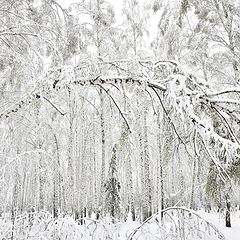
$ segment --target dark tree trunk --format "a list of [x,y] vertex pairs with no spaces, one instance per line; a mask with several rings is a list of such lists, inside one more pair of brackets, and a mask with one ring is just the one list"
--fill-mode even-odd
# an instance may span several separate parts
[[131,207],[132,219],[134,222],[136,219],[135,209],[132,203]]
[[99,220],[100,218],[100,210],[97,210],[96,216],[96,220]]
[[56,188],[56,182],[54,179],[54,183],[53,186],[54,184],[53,191],[53,217],[56,218],[58,217],[58,212],[57,203]]
[[75,219],[76,220],[78,220],[80,215],[78,210],[75,210],[75,215],[74,213]]
[[84,211],[82,209],[80,212],[80,222],[79,220],[80,225],[83,225],[84,223],[84,219],[83,221],[84,215]]
[[226,227],[231,227],[231,224],[230,211],[231,206],[230,199],[229,195],[227,193],[226,198]]
[[114,219],[115,215],[114,205],[111,206],[111,212],[110,214]]

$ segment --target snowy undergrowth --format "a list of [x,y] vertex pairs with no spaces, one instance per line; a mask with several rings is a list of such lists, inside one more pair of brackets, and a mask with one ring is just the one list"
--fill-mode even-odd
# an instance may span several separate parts
[[0,218],[0,239],[4,240],[9,239],[16,239],[57,240],[96,240],[105,240],[109,239],[114,240],[148,240],[161,239],[174,240],[178,239],[193,240],[201,239],[212,240],[218,239],[235,240],[239,239],[240,235],[240,212],[232,213],[232,228],[226,228],[224,224],[224,216],[215,212],[207,213],[203,211],[193,212],[183,209],[170,209],[164,213],[162,221],[159,213],[154,215],[142,224],[128,220],[125,222],[119,222],[115,220],[114,224],[111,218],[105,218],[100,220],[96,220],[87,218],[76,220],[70,216],[61,216],[57,219],[53,219],[49,213],[44,212],[32,215],[24,214],[16,217],[13,225],[13,220],[5,218]]
[[239,240],[240,238],[240,211],[231,212],[231,228],[225,227],[225,213],[220,213],[212,211],[209,213],[202,210],[197,212],[199,213],[198,214],[208,221],[210,222],[220,230],[226,238],[228,240]]

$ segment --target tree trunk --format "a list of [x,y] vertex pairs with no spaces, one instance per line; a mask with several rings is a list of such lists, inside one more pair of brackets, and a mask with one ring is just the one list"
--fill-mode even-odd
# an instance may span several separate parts
[[101,88],[100,91],[100,99],[101,109],[100,116],[101,134],[101,143],[102,157],[101,174],[101,186],[100,201],[100,205],[102,201],[101,196],[103,196],[104,189],[105,175],[105,148],[106,150],[105,141],[105,132],[104,115],[104,96]]
[[145,179],[144,187],[145,195],[145,201],[144,206],[145,204],[144,211],[145,211],[144,216],[144,220],[152,215],[152,199],[151,188],[150,169],[150,161],[149,150],[148,135],[147,130],[148,132],[147,123],[147,107],[145,107],[144,114],[144,155],[144,161]]
[[193,174],[192,181],[191,192],[190,205],[190,209],[194,209],[195,205],[194,207],[194,199],[195,185],[196,173],[197,175],[196,171],[197,159],[194,158],[193,161],[194,161],[193,164]]
[[66,192],[67,196],[67,200],[68,210],[73,211],[73,198],[74,180],[73,161],[73,155],[74,133],[74,105],[75,105],[73,93],[71,89],[69,89],[69,127],[68,146],[67,152],[68,156],[67,176],[67,190]]
[[141,209],[142,213],[141,212],[142,218],[143,221],[146,218],[145,215],[144,203],[145,197],[145,183],[144,185],[145,180],[145,176],[144,161],[144,154],[143,149],[142,134],[140,129],[139,134],[139,142],[140,154],[139,158],[140,156],[141,175],[140,173],[141,178],[140,176],[141,182],[141,192],[142,198],[140,204]]
[[231,224],[230,211],[231,206],[230,199],[229,195],[227,193],[226,198],[226,227],[231,227]]
[[40,158],[39,162],[40,160],[39,166],[40,164],[39,171],[39,210],[43,210],[44,208],[44,177],[43,174],[44,176],[43,167],[44,169],[43,160],[42,158],[44,157],[41,155],[40,154]]
[[[97,188],[98,180],[98,175],[99,177],[97,169],[96,148],[96,128],[94,120],[93,122],[93,132],[92,137],[93,157],[93,161],[94,177],[95,175],[93,182],[94,180],[94,187],[93,185],[94,191],[94,205],[93,203],[95,211],[97,211],[98,192],[98,186]],[[93,116],[93,120],[95,117],[95,113]]]
[[62,210],[60,206],[61,206],[61,188],[60,184],[61,176],[60,163],[59,148],[57,139],[56,134],[53,133],[55,143],[56,147],[55,152],[56,156],[56,160],[54,174],[53,191],[53,214],[54,218],[57,218],[58,216],[58,212],[59,208]]
[[[158,170],[159,174],[157,183],[157,187],[160,183],[160,196],[158,196],[158,198],[160,202],[160,211],[164,209],[164,187],[163,170],[162,152],[161,149],[161,133],[160,135],[161,130],[160,113],[160,108],[158,108],[157,117],[158,132],[157,136],[157,140],[159,156]],[[161,211],[161,219],[163,218],[163,214]]]
[[12,201],[11,213],[12,229],[11,236],[11,240],[14,240],[15,222],[15,221],[17,210],[18,193],[18,181],[17,183],[19,176],[18,174],[15,174],[15,182],[13,190]]
[[56,184],[57,186],[56,181],[54,178],[53,187],[53,217],[56,218],[58,217],[58,205],[57,207],[58,203],[58,199],[57,194],[58,192],[56,190]]

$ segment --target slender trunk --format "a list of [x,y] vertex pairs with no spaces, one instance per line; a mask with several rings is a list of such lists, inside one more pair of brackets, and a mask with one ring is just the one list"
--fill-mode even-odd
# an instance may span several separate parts
[[227,194],[226,197],[226,227],[231,227],[231,224],[230,211],[231,206],[229,194]]
[[12,200],[11,215],[12,227],[11,240],[14,240],[15,222],[17,210],[17,206],[18,194],[18,183],[17,183],[19,175],[17,173],[15,176],[15,182],[13,190]]
[[[160,110],[158,107],[157,118],[158,132],[157,136],[157,140],[159,156],[158,169],[158,174],[159,172],[158,177],[157,185],[158,187],[160,183],[160,195],[158,190],[158,193],[159,194],[158,198],[160,201],[160,211],[164,209],[164,187],[163,170],[162,152],[161,149],[161,134],[160,136],[161,129],[160,114]],[[161,211],[161,219],[163,218],[163,214]]]
[[97,186],[98,178],[97,166],[96,155],[96,128],[94,119],[95,115],[94,113],[93,118],[93,132],[92,136],[93,146],[93,164],[94,176],[93,180],[94,179],[93,183],[94,187],[93,185],[94,193],[94,209],[97,210],[97,202],[98,198],[97,200],[98,192]]
[[68,148],[68,158],[67,177],[67,198],[68,210],[73,211],[73,189],[74,185],[73,166],[73,137],[74,131],[73,133],[74,115],[74,101],[73,94],[71,89],[69,89],[69,108],[70,112],[69,119],[69,129]]
[[[174,184],[175,176],[175,166],[176,166],[174,162],[174,154],[173,157],[172,155],[170,159],[171,163],[171,193],[174,194],[175,192],[175,182]],[[174,197],[175,199],[174,195],[171,199],[171,206],[174,206],[175,205],[175,201]],[[181,187],[181,180],[182,172],[180,168],[180,170],[180,189]]]
[[24,169],[25,169],[23,177],[23,180],[21,186],[21,199],[20,212],[22,213],[24,209],[25,192],[26,178],[26,167],[24,164]]
[[140,155],[140,160],[141,172],[140,176],[141,174],[141,195],[143,196],[140,203],[141,208],[142,212],[141,214],[142,216],[142,221],[145,217],[144,216],[145,212],[144,207],[144,202],[145,198],[144,200],[145,195],[144,197],[145,191],[145,175],[144,162],[144,158],[143,145],[142,134],[140,130],[139,135],[139,139]]
[[93,177],[94,169],[93,152],[93,143],[92,136],[93,135],[89,134],[89,143],[91,143],[87,145],[89,145],[88,152],[89,150],[89,157],[86,158],[91,160],[90,161],[87,175],[87,179],[90,179],[87,182],[88,186],[88,190],[89,194],[87,194],[87,207],[88,217],[90,214],[90,217],[93,210],[94,202],[94,182]]
[[56,194],[57,196],[56,185],[56,180],[54,180],[53,185],[53,217],[56,218],[58,217],[57,202],[57,198]]
[[80,180],[80,208],[84,213],[84,217],[86,217],[86,213],[85,215],[87,204],[87,183],[88,185],[87,178],[88,167],[87,158],[87,134],[86,130],[83,130],[83,142],[81,160],[81,166],[80,175],[81,173]]
[[44,184],[43,169],[44,168],[43,163],[43,156],[40,155],[40,159],[39,162],[40,160],[39,166],[40,164],[39,171],[39,210],[43,210],[44,208]]
[[129,194],[128,199],[128,203],[129,209],[132,215],[132,220],[135,221],[135,216],[134,199],[134,191],[133,187],[132,170],[132,164],[130,155],[130,151],[128,148],[127,151],[129,151],[128,155],[129,157],[127,159],[127,165],[126,163],[127,169],[127,178],[128,192]]
[[195,184],[196,180],[195,182],[197,171],[196,173],[197,160],[194,156],[193,163],[193,174],[192,181],[191,192],[190,205],[190,209],[194,209],[195,205],[194,207],[194,196],[195,188]]
[[60,163],[59,148],[57,139],[56,134],[52,134],[54,135],[54,139],[56,147],[56,151],[55,149],[56,155],[56,160],[54,174],[53,191],[53,214],[54,218],[56,218],[58,217],[58,213],[59,207],[61,210],[61,174]]
[[[105,148],[106,150],[105,141],[105,131],[104,114],[104,96],[101,88],[100,90],[100,105],[101,110],[100,115],[101,135],[101,143],[102,157],[101,174],[101,196],[103,196],[104,189],[105,175]],[[101,203],[101,198],[100,201]]]
[[144,214],[144,220],[152,215],[152,197],[151,188],[150,169],[150,163],[149,148],[148,137],[147,118],[147,107],[145,107],[144,116],[144,161],[145,179],[145,184],[144,182],[145,190],[145,201],[144,205],[145,205],[144,209],[145,213]]

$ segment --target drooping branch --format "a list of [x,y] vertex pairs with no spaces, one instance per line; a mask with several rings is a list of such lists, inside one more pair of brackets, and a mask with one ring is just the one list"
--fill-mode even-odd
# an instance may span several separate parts
[[[240,89],[236,88],[230,88],[226,90],[211,91],[205,89],[203,95],[202,90],[195,84],[195,88],[188,87],[187,83],[182,81],[190,80],[184,75],[175,74],[173,73],[166,84],[166,81],[154,80],[145,76],[145,75],[141,77],[141,74],[126,72],[126,69],[120,64],[125,64],[124,66],[131,64],[133,64],[138,70],[140,65],[139,61],[134,61],[120,60],[118,61],[100,62],[103,69],[104,74],[103,76],[99,73],[97,77],[92,77],[86,76],[86,72],[91,72],[97,69],[97,65],[94,63],[87,63],[74,67],[70,67],[71,72],[76,75],[70,79],[68,75],[63,75],[68,72],[70,66],[63,66],[56,69],[50,69],[48,72],[46,81],[42,81],[43,83],[29,94],[15,104],[8,108],[0,114],[1,118],[17,111],[23,104],[28,103],[37,98],[38,98],[40,92],[44,91],[45,87],[47,87],[47,94],[45,95],[46,101],[62,115],[64,114],[56,105],[52,103],[48,95],[49,92],[53,91],[57,92],[66,89],[69,85],[94,86],[100,87],[102,89],[108,94],[117,108],[121,116],[127,124],[129,131],[131,130],[125,115],[121,110],[115,99],[104,86],[105,84],[109,84],[117,88],[116,84],[135,84],[145,86],[151,88],[155,93],[174,130],[181,143],[184,143],[177,130],[168,112],[163,103],[158,91],[165,92],[169,95],[169,90],[174,103],[174,108],[176,112],[181,111],[188,122],[196,123],[199,127],[199,129],[203,129],[203,134],[213,134],[213,137],[224,144],[230,145],[236,150],[236,143],[228,139],[223,138],[213,131],[214,132],[208,131],[209,126],[198,116],[194,114],[193,110],[198,104],[207,103],[211,103],[217,107],[220,103],[216,101],[215,96],[227,93],[236,93],[240,92]],[[177,64],[165,61],[161,61],[154,63],[150,61],[142,61],[141,63],[147,64],[152,70],[160,64],[166,64],[179,67]],[[230,98],[225,101],[231,104],[239,104],[236,100]],[[179,82],[184,83],[185,88],[181,90],[177,90]],[[48,79],[54,79],[61,88],[55,88],[56,84],[49,82]],[[189,103],[181,106],[176,102],[180,100],[183,104],[186,99]],[[171,90],[172,82],[176,85]],[[117,74],[116,73],[113,68],[118,69]],[[180,75],[181,79],[177,79]]]
[[226,119],[220,112],[217,108],[212,105],[211,107],[215,110],[224,124],[228,130],[233,139],[239,144],[240,147],[240,143],[238,139],[234,133],[232,129]]
[[226,89],[225,87],[225,89],[214,92],[207,93],[207,96],[210,97],[221,95],[231,93],[240,93],[240,88],[234,87],[235,88],[230,88]]
[[56,104],[54,104],[47,98],[43,96],[43,100],[44,99],[55,109],[63,116],[67,113],[63,113],[59,108],[54,105]]
[[165,107],[160,96],[157,91],[154,87],[151,87],[152,89],[156,94],[165,113],[169,120],[169,121],[171,124],[174,130],[174,131],[176,134],[181,143],[185,145],[184,141],[182,139],[178,133],[174,124]]
[[126,118],[118,105],[115,100],[109,92],[109,91],[105,89],[102,85],[98,84],[95,84],[105,91],[108,96],[110,97],[114,104],[117,108],[120,114],[124,120],[130,133],[131,133],[131,130],[128,122]]
[[164,85],[157,82],[148,81],[147,84],[150,88],[155,89],[156,88],[164,92],[168,89],[164,86]]
[[227,183],[227,181],[231,183],[231,179],[229,175],[226,171],[225,169],[220,162],[220,161],[213,156],[207,146],[205,142],[203,137],[201,135],[202,142],[205,149],[210,158],[215,165],[218,171],[219,175],[219,176],[221,179],[223,183]]
[[[140,229],[144,227],[144,225],[151,222],[152,221],[157,221],[159,215],[163,214],[163,216],[168,215],[171,219],[175,225],[176,228],[177,226],[177,224],[171,216],[172,215],[173,215],[172,211],[174,211],[176,212],[178,217],[185,216],[183,215],[187,216],[187,215],[192,218],[193,216],[196,217],[198,224],[200,220],[201,222],[206,224],[209,227],[218,235],[220,239],[226,239],[222,233],[212,224],[203,218],[198,214],[194,211],[183,207],[169,207],[154,214],[147,219],[140,225],[133,230],[132,233],[128,236],[128,240],[133,240],[135,235]],[[204,225],[202,224],[201,224],[199,225]],[[179,228],[181,227],[179,226],[178,226]]]
[[202,99],[204,99],[208,102],[215,103],[232,104],[236,105],[240,105],[240,101],[239,100],[229,99],[221,99],[223,98],[219,99],[213,99],[208,97],[204,97],[203,95]]

